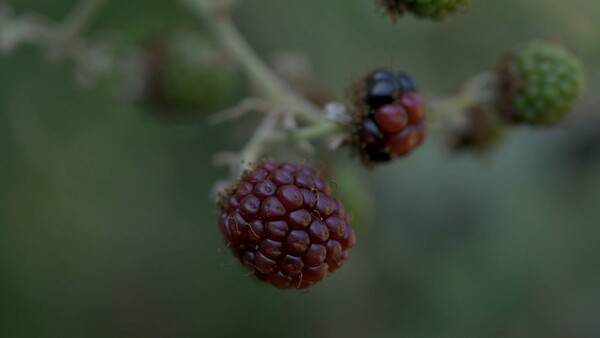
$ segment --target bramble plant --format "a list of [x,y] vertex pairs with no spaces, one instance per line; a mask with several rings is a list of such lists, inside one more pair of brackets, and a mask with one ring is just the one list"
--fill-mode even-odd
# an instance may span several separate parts
[[[302,289],[315,285],[344,264],[355,241],[350,214],[334,195],[336,191],[322,176],[323,170],[315,170],[304,164],[265,160],[273,146],[278,145],[292,151],[297,147],[307,148],[311,141],[323,139],[332,151],[346,147],[369,168],[400,160],[417,150],[427,135],[442,135],[443,144],[453,150],[489,151],[508,135],[508,130],[522,124],[545,127],[558,123],[575,107],[583,92],[583,71],[579,60],[558,43],[531,42],[501,56],[497,66],[471,77],[449,95],[440,97],[421,95],[425,92],[409,74],[377,65],[363,71],[367,75],[349,86],[347,103],[335,102],[322,103],[322,98],[309,97],[305,80],[302,88],[277,72],[258,56],[236,27],[231,16],[240,0],[180,0],[181,4],[202,21],[205,31],[192,30],[161,35],[132,53],[131,49],[118,50],[109,43],[83,34],[107,0],[83,0],[61,24],[33,16],[16,16],[7,5],[0,9],[0,53],[9,53],[23,43],[38,45],[54,60],[74,60],[79,80],[89,84],[102,76],[120,76],[129,93],[137,93],[139,101],[158,110],[212,111],[222,109],[239,95],[238,104],[210,116],[210,123],[233,122],[246,113],[260,111],[262,119],[242,149],[233,155],[219,157],[221,162],[231,167],[228,183],[219,185],[218,204],[221,213],[218,223],[226,245],[254,275],[276,287]],[[467,8],[468,0],[374,0],[376,5],[396,20],[408,12],[419,18],[440,20]],[[136,65],[123,70],[121,60],[133,60]],[[250,95],[240,95],[243,80]]]

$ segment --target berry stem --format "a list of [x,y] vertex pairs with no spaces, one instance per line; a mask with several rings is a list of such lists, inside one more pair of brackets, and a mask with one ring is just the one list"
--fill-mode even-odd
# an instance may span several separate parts
[[280,116],[278,113],[274,112],[265,117],[261,123],[257,128],[254,134],[240,153],[241,165],[232,167],[232,173],[233,177],[238,177],[240,173],[245,170],[250,169],[253,164],[257,162],[267,146],[282,142],[308,140],[344,133],[346,130],[342,125],[331,122],[302,128],[297,130],[281,131],[276,131]]
[[486,72],[474,76],[463,85],[456,94],[437,99],[430,102],[429,110],[432,116],[431,123],[433,128],[442,127],[450,124],[448,122],[461,117],[469,113],[471,109],[477,106],[482,106],[494,104],[498,98],[498,79],[494,72]]
[[293,90],[264,62],[250,46],[233,23],[230,15],[223,15],[227,12],[210,0],[182,0],[195,14],[199,16],[210,29],[223,47],[234,55],[243,68],[250,80],[263,97],[267,99],[279,109],[284,110],[292,110],[299,119],[309,124],[328,123],[327,119],[320,109]]
[[[343,127],[336,123],[329,121],[321,109],[300,95],[286,84],[260,57],[251,47],[238,30],[231,19],[231,7],[241,0],[232,0],[225,3],[208,0],[182,0],[207,26],[213,33],[217,41],[236,58],[252,83],[262,97],[268,100],[272,107],[271,111],[260,124],[240,154],[241,165],[232,166],[232,174],[235,178],[242,172],[250,168],[259,158],[263,153],[268,145],[279,142],[319,138],[343,131]],[[292,112],[294,116],[309,126],[297,130],[285,131],[276,131],[282,112]]]
[[267,115],[256,129],[254,135],[249,140],[244,148],[240,153],[241,165],[235,164],[232,168],[232,175],[234,178],[239,176],[243,171],[251,168],[251,167],[259,158],[267,145],[267,140],[273,133],[278,124],[279,114],[273,113]]
[[81,0],[71,11],[67,16],[62,26],[63,41],[68,44],[77,39],[90,25],[94,19],[108,1],[109,0]]
[[270,143],[275,143],[287,141],[296,141],[316,139],[343,133],[347,131],[342,125],[332,122],[306,127],[300,129],[287,131],[281,131],[273,133],[266,141]]

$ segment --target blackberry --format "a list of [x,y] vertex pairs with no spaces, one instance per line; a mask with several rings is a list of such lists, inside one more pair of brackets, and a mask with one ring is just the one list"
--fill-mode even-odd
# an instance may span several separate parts
[[353,101],[352,114],[353,118],[352,143],[366,164],[385,162],[391,161],[393,157],[406,155],[423,142],[426,133],[423,102],[417,92],[417,87],[413,78],[407,74],[388,69],[378,69],[369,74],[366,78],[356,83],[353,88]]
[[464,8],[468,5],[469,0],[378,0],[381,6],[382,5],[388,14],[395,18],[409,12],[419,17],[437,20],[443,20],[448,16]]
[[581,96],[583,89],[583,73],[580,61],[566,49],[558,45],[549,43],[533,42],[514,52],[508,53],[501,62],[499,72],[502,99],[500,109],[507,121],[515,123],[524,123],[534,125],[550,125],[559,121],[572,110]]
[[222,211],[219,221],[219,225],[227,246],[231,249],[236,257],[259,279],[279,288],[286,289],[291,288],[304,289],[324,280],[328,275],[341,267],[348,258],[348,250],[355,244],[355,235],[349,223],[348,215],[338,200],[332,197],[329,185],[314,169],[291,163],[280,163],[265,161],[242,176],[238,183],[223,195],[219,203]]

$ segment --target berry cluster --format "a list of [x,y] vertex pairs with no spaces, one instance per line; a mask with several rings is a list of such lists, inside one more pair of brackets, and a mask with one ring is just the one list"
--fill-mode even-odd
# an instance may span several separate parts
[[387,69],[380,69],[375,71],[355,86],[355,105],[353,113],[355,130],[354,135],[355,148],[359,151],[364,162],[368,164],[373,163],[390,161],[393,156],[402,156],[407,154],[422,143],[426,133],[423,103],[417,92],[416,84],[410,75]]
[[419,17],[440,20],[444,19],[448,16],[464,8],[468,4],[468,0],[379,0],[380,3],[393,18],[402,15],[407,12],[410,12]]
[[533,125],[542,125],[553,124],[557,122],[573,109],[581,95],[583,88],[583,71],[579,60],[563,47],[555,44],[535,42],[527,45],[515,52],[507,55],[500,66],[500,76],[502,84],[503,102],[502,112],[510,122],[525,123]]
[[348,256],[348,249],[354,245],[355,239],[353,230],[350,226],[347,213],[338,201],[332,197],[330,188],[325,180],[317,175],[314,169],[290,163],[279,163],[265,161],[243,176],[240,181],[223,196],[221,202],[222,213],[219,224],[227,245],[246,267],[260,279],[282,289],[290,288],[303,289],[321,281],[344,264]]

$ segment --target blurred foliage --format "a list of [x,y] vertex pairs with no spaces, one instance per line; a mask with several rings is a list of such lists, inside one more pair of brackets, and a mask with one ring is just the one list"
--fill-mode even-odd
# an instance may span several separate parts
[[[406,17],[395,25],[380,17],[372,1],[266,0],[246,2],[237,18],[242,30],[265,58],[281,50],[307,54],[320,81],[336,89],[340,97],[348,83],[375,66],[388,65],[410,71],[431,94],[450,90],[471,74],[493,66],[501,52],[535,37],[563,42],[584,60],[589,90],[581,107],[558,128],[545,131],[522,129],[512,133],[505,144],[486,158],[455,157],[430,144],[402,162],[370,172],[343,156],[335,156],[336,171],[346,183],[357,178],[343,178],[345,166],[357,171],[374,213],[363,218],[357,243],[345,268],[309,293],[280,292],[248,278],[230,254],[219,254],[221,240],[209,191],[224,172],[209,163],[216,152],[238,148],[246,135],[228,125],[215,127],[202,124],[163,125],[118,95],[117,85],[108,79],[87,90],[77,86],[69,63],[47,63],[36,49],[24,47],[0,61],[0,333],[0,337],[400,337],[591,337],[600,335],[600,245],[600,175],[598,98],[600,45],[600,2],[592,0],[473,1],[469,11],[440,24]],[[141,44],[152,35],[195,22],[175,1],[121,1],[111,1],[92,28],[95,35],[110,30],[120,44]],[[35,11],[59,20],[76,0],[10,0],[19,13]]]

